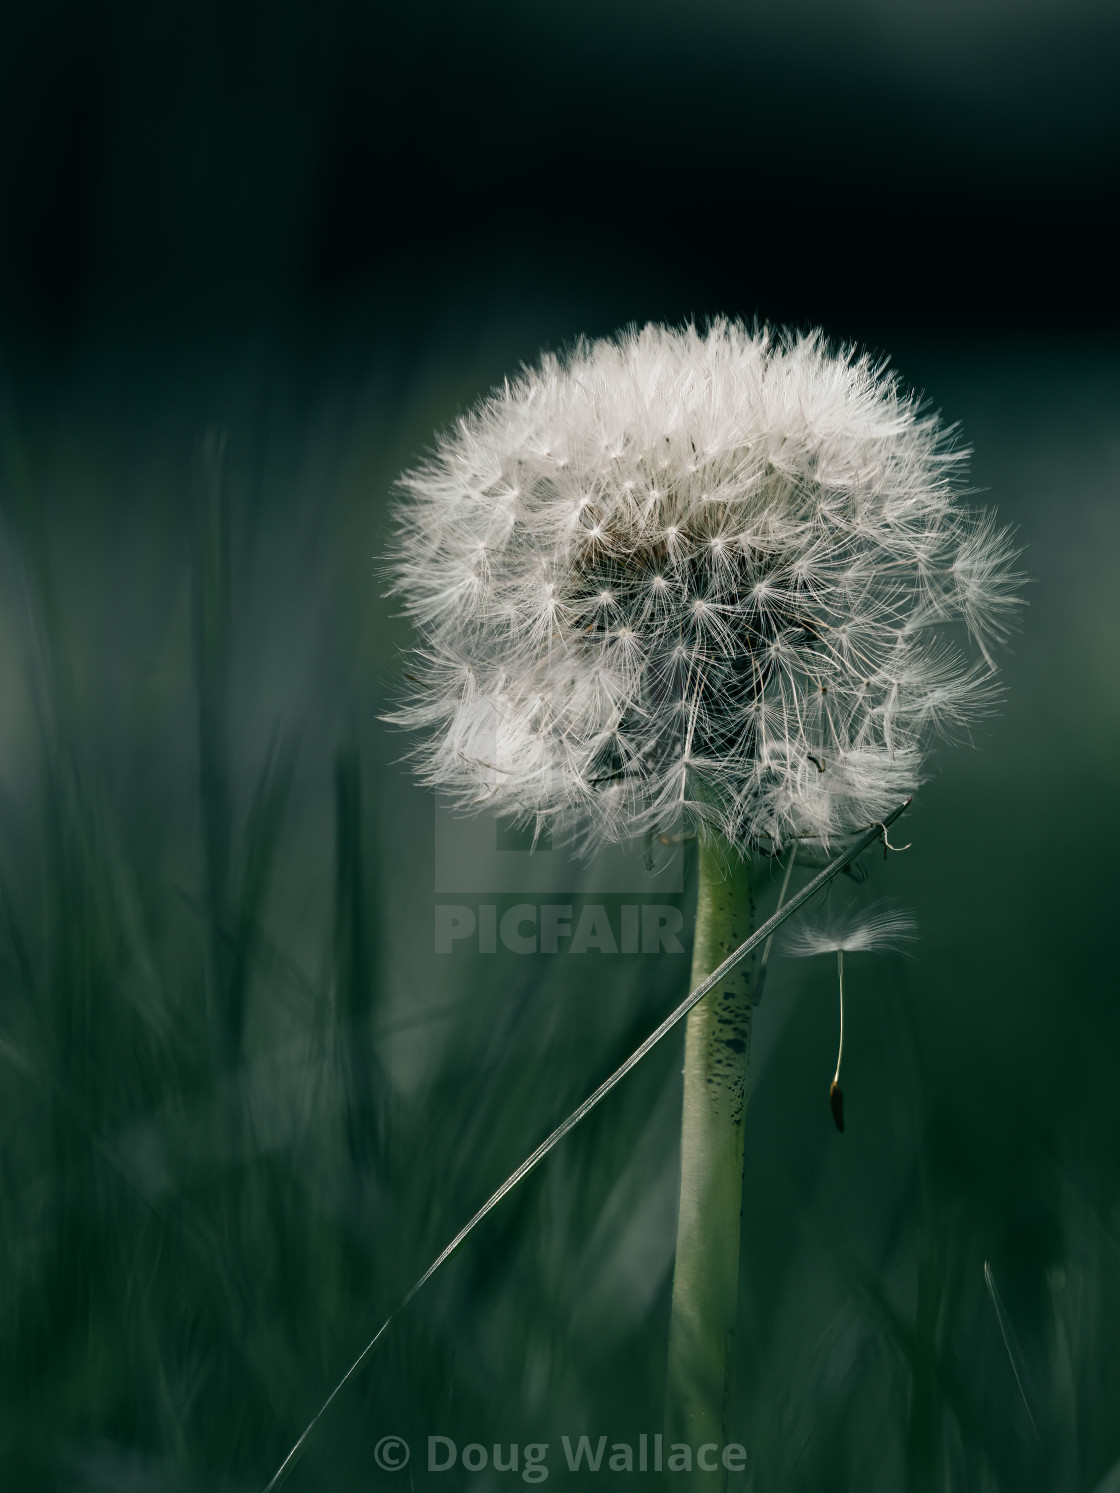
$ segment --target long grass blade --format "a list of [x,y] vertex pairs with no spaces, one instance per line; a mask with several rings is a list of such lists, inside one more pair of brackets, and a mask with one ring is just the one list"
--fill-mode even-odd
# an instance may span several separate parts
[[1014,1377],[1036,1440],[1041,1440],[1036,1421],[1024,1385],[1017,1360],[1017,1355],[1013,1347],[1013,1337],[1003,1303],[995,1284],[994,1277],[990,1262],[986,1260],[983,1267],[985,1282],[996,1316],[1003,1342]]

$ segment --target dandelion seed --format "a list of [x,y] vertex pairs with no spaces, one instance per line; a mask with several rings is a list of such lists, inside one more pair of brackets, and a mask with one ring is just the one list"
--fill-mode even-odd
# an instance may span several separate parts
[[798,958],[835,952],[837,961],[839,1016],[839,1038],[835,1073],[829,1089],[830,1108],[837,1131],[844,1132],[844,1098],[840,1083],[844,1036],[844,954],[901,950],[918,936],[917,923],[913,915],[880,903],[861,911],[856,910],[815,925],[805,925],[788,934],[782,941],[782,951]]

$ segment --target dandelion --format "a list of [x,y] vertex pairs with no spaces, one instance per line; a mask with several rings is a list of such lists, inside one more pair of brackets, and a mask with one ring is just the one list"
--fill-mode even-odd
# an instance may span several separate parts
[[837,1131],[844,1131],[844,1098],[840,1083],[844,1035],[844,954],[898,950],[917,937],[917,922],[911,914],[894,909],[884,904],[846,913],[815,924],[805,924],[784,937],[782,944],[783,952],[799,958],[834,952],[837,958],[839,1009],[839,1037],[836,1067],[829,1091],[830,1106]]
[[[440,439],[429,461],[401,478],[392,584],[419,633],[409,693],[391,719],[420,733],[414,754],[419,775],[464,811],[490,810],[590,850],[634,836],[698,838],[700,867],[692,985],[696,988],[750,933],[754,918],[751,863],[801,846],[812,857],[884,820],[921,782],[926,751],[936,735],[963,739],[997,699],[992,660],[1020,605],[1010,534],[959,502],[966,453],[885,365],[851,349],[832,351],[819,333],[790,337],[720,319],[705,331],[648,327],[550,356],[493,392]],[[736,1306],[746,1084],[756,966],[745,960],[690,1011],[686,1037],[681,1189],[668,1370],[670,1419],[692,1443],[720,1441],[726,1362]]]
[[[924,750],[933,734],[962,735],[995,701],[990,659],[1019,603],[1008,533],[955,501],[965,454],[885,367],[849,350],[833,355],[819,335],[787,339],[720,320],[706,333],[658,328],[577,346],[564,360],[551,356],[490,396],[441,439],[430,462],[402,477],[393,583],[423,640],[409,672],[416,685],[393,718],[424,733],[415,754],[422,777],[465,810],[489,809],[592,847],[636,835],[712,830],[741,850],[779,851],[794,838],[826,842],[880,818],[920,784]],[[970,659],[960,633],[978,645]]]

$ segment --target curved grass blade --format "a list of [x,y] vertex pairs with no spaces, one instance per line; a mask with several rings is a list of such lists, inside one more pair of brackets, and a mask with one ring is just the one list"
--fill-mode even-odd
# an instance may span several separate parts
[[990,1261],[984,1260],[983,1270],[985,1282],[996,1316],[1003,1342],[1015,1380],[1036,1440],[1041,1443],[1038,1427],[1025,1388],[1018,1361],[1018,1356],[1013,1346],[1013,1336],[1005,1309],[995,1283]]

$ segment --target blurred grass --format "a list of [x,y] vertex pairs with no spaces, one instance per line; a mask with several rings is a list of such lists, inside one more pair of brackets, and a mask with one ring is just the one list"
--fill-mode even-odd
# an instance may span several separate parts
[[[376,721],[403,642],[368,560],[382,538],[387,484],[432,428],[550,333],[536,325],[424,345],[409,361],[358,368],[352,349],[290,357],[93,353],[68,381],[2,400],[3,592],[0,617],[0,1486],[32,1490],[259,1489],[401,1290],[519,1159],[677,1000],[683,962],[623,956],[572,970],[567,959],[432,954],[432,805],[394,762],[402,747]],[[913,851],[871,868],[872,888],[916,907],[924,932],[917,963],[857,966],[845,1050],[850,1129],[839,1141],[827,1113],[835,993],[824,965],[776,962],[758,1021],[747,1145],[741,1318],[731,1422],[751,1455],[745,1487],[763,1490],[1119,1489],[1120,1138],[1114,1117],[1120,1018],[1114,1003],[1116,615],[1107,601],[1117,545],[1115,375],[1083,354],[916,348],[901,366],[932,387],[978,449],[975,473],[1031,543],[1032,609],[1008,667],[1011,696],[977,753],[948,753],[912,814]],[[679,1049],[656,1052],[455,1257],[325,1418],[291,1480],[293,1489],[381,1487],[372,1446],[390,1431],[413,1442],[413,1486],[424,1487],[423,1438],[549,1442],[551,1477],[565,1478],[560,1435],[632,1440],[659,1429],[675,1190]],[[1006,1316],[1015,1368],[983,1274],[987,1260]]]

